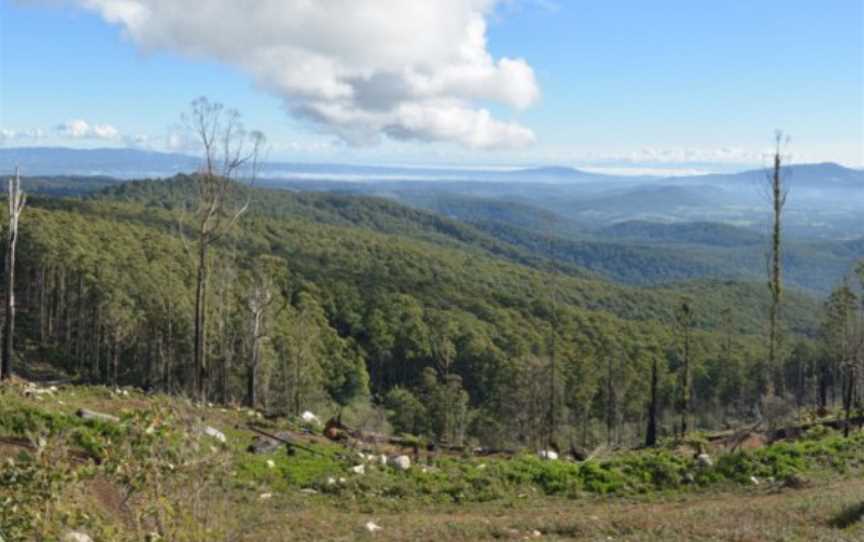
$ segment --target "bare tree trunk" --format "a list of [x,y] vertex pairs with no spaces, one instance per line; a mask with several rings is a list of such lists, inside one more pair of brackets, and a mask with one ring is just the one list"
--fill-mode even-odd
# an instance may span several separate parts
[[5,328],[3,338],[3,344],[2,363],[0,363],[0,379],[7,379],[11,376],[14,345],[15,300],[14,291],[15,251],[18,235],[18,226],[20,215],[26,203],[26,197],[20,189],[20,171],[16,171],[15,179],[10,179],[8,185],[8,200],[9,219],[7,249],[5,264],[6,284],[6,311]]
[[787,191],[783,185],[782,172],[782,158],[780,150],[783,138],[782,132],[778,131],[775,136],[776,142],[776,147],[773,159],[773,167],[770,179],[770,187],[773,217],[771,244],[771,256],[769,276],[769,288],[771,295],[771,303],[769,315],[769,353],[768,366],[766,370],[766,395],[771,397],[774,393],[775,372],[778,371],[780,308],[782,297],[781,255],[781,219],[782,211],[786,201]]
[[657,440],[657,425],[658,397],[657,393],[658,383],[658,363],[656,355],[652,362],[650,399],[648,417],[648,424],[646,434],[646,447],[652,447],[656,446]]

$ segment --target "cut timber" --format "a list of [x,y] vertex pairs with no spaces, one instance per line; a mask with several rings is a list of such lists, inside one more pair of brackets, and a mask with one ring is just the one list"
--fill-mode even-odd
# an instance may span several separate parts
[[81,408],[76,413],[77,416],[85,420],[96,420],[107,423],[117,423],[120,421],[118,417],[111,415],[85,409]]

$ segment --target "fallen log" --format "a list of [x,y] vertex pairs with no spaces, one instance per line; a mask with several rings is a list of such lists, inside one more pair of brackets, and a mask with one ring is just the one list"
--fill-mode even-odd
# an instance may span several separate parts
[[247,425],[248,429],[272,440],[284,444],[291,452],[294,449],[299,449],[314,454],[323,456],[326,455],[312,449],[298,444],[286,438],[282,438],[289,436],[282,432],[282,436],[276,435],[259,429],[251,425]]
[[106,423],[117,423],[121,420],[117,417],[112,415],[89,410],[87,409],[81,408],[76,411],[76,415],[81,418],[85,420],[95,420]]
[[857,427],[861,428],[864,424],[864,416],[852,417],[848,421],[845,419],[836,419],[814,422],[806,424],[778,429],[768,433],[768,438],[770,442],[785,439],[794,438],[798,438],[807,431],[815,427],[822,426],[837,430],[842,430],[848,422],[850,427]]

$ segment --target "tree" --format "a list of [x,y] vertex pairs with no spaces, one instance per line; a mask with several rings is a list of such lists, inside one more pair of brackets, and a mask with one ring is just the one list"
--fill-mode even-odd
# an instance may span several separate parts
[[834,289],[826,304],[826,319],[823,329],[823,336],[826,341],[827,350],[843,374],[842,401],[846,422],[844,426],[844,434],[848,437],[849,423],[857,374],[856,368],[858,364],[860,336],[858,310],[858,298],[846,279],[842,285]]
[[688,420],[691,397],[690,375],[692,346],[692,332],[694,325],[694,316],[692,308],[692,300],[686,297],[680,303],[676,316],[676,328],[678,335],[681,358],[681,365],[679,371],[679,391],[678,406],[681,419],[681,436],[685,436],[688,430]]
[[648,423],[646,433],[646,447],[655,447],[657,443],[657,436],[658,430],[657,423],[659,402],[658,391],[659,378],[658,355],[653,351],[651,357],[650,398],[648,413]]
[[15,252],[18,235],[18,225],[20,216],[26,203],[26,195],[21,191],[20,178],[20,170],[16,170],[15,179],[10,178],[8,184],[8,209],[9,219],[7,237],[7,249],[5,261],[6,289],[6,309],[5,328],[3,338],[2,364],[0,364],[0,379],[7,379],[11,376],[12,360],[14,349],[13,341],[14,337],[15,303],[14,289],[15,257]]
[[269,338],[265,316],[268,309],[274,301],[272,282],[266,269],[259,268],[253,271],[254,276],[253,283],[247,301],[248,308],[250,315],[251,358],[248,365],[246,401],[249,408],[257,408],[257,400],[258,373],[261,360],[261,344]]
[[209,253],[211,246],[230,230],[248,208],[249,201],[238,205],[234,200],[238,182],[245,176],[250,184],[254,182],[258,168],[258,161],[264,141],[263,133],[257,131],[247,132],[241,123],[239,113],[233,110],[225,110],[223,105],[202,97],[192,101],[190,114],[183,119],[203,150],[203,163],[194,178],[198,192],[197,206],[192,215],[196,237],[196,275],[194,327],[194,377],[195,393],[200,401],[206,400],[208,388],[208,377],[206,333],[207,317],[207,289],[209,274]]
[[788,193],[788,189],[785,185],[782,167],[784,158],[780,151],[784,140],[783,132],[778,130],[775,134],[775,151],[773,157],[773,166],[767,177],[768,186],[772,205],[772,226],[771,243],[769,253],[769,288],[771,296],[771,302],[769,312],[769,349],[768,364],[766,368],[766,395],[770,397],[774,392],[774,373],[778,368],[780,325],[780,315],[783,287],[782,283],[781,252],[781,219]]

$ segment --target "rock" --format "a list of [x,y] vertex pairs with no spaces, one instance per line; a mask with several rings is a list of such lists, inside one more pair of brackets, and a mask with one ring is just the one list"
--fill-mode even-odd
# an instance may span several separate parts
[[304,422],[317,425],[322,425],[321,420],[313,413],[309,411],[305,411],[301,414],[301,418]]
[[759,485],[760,483],[760,481],[755,476],[751,476],[750,478],[750,482],[754,485]]
[[558,460],[558,453],[552,450],[541,450],[538,455],[541,459],[552,460]]
[[225,444],[227,441],[225,434],[218,430],[210,426],[204,426],[201,431],[206,435],[216,439]]
[[696,482],[696,480],[694,476],[691,472],[686,472],[683,478],[685,483],[690,484],[692,484]]
[[272,460],[268,459],[266,462],[268,468],[273,469],[276,467],[275,462]]
[[272,498],[272,493],[261,493],[263,494],[259,495],[259,499],[263,500],[267,500]]
[[409,470],[411,466],[411,462],[410,458],[406,455],[402,455],[391,458],[388,463],[396,469],[401,471],[405,471]]
[[351,470],[356,474],[361,475],[365,474],[365,466],[363,465],[357,465],[351,468]]
[[88,535],[82,532],[78,531],[72,531],[65,534],[62,539],[63,542],[93,542],[92,538]]
[[382,527],[371,521],[370,521],[365,524],[365,526],[366,530],[371,533],[374,533],[380,530],[382,530]]
[[383,455],[380,455],[379,459],[381,466],[386,466],[388,462],[388,460],[387,456],[382,454]]
[[702,468],[709,468],[713,467],[713,462],[710,456],[706,453],[702,453],[697,456],[696,461],[698,466]]
[[309,495],[314,495],[318,493],[319,492],[314,489],[310,488],[305,488],[300,490],[301,493]]
[[336,479],[333,477],[328,477],[326,481],[326,483],[328,486],[332,486],[336,484]]

